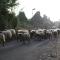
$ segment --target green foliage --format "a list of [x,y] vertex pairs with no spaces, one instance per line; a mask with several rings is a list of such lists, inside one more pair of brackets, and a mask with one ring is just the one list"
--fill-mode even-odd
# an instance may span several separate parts
[[20,12],[19,16],[17,17],[21,17],[18,19],[22,22],[26,22],[27,19],[24,12]]
[[42,18],[40,15],[40,12],[38,10],[33,17],[29,20],[27,19],[24,12],[20,12],[17,18],[18,18],[18,23],[17,27],[21,28],[30,29],[34,29],[43,28],[47,29],[52,28],[53,24],[50,19],[51,18],[48,18],[45,14]]
[[12,7],[16,5],[16,0],[0,0],[0,6],[1,10],[3,8],[8,8]]
[[15,28],[17,25],[17,18],[13,12],[11,15],[11,12],[8,16],[8,22],[7,20],[8,25],[7,23],[8,27],[6,28]]
[[29,22],[26,17],[24,12],[20,12],[17,18],[18,18],[18,26],[16,27],[27,28],[28,28]]
[[12,6],[13,8],[16,4],[16,0],[0,0],[0,30],[4,30],[6,28],[15,28],[17,24],[17,19],[13,13],[9,13],[8,9],[11,7],[12,10]]
[[3,8],[3,10],[0,10],[0,30],[4,30],[6,25],[5,26],[7,19],[7,17],[9,13],[7,10],[8,9]]

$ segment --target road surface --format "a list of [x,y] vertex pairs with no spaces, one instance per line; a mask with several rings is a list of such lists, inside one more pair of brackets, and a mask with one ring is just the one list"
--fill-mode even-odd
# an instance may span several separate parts
[[[55,47],[56,43],[56,39],[55,42],[53,38],[52,40],[48,40],[38,41],[33,41],[29,44],[23,45],[19,43],[21,42],[16,43],[18,42],[14,41],[9,43],[7,43],[5,47],[2,47],[0,44],[0,60],[57,60],[57,57],[51,56],[49,55],[56,53],[56,45]],[[58,40],[59,42],[59,37]],[[52,47],[55,46],[54,48]],[[55,50],[55,51],[54,52],[54,50]],[[53,52],[53,53],[52,54],[52,52]]]

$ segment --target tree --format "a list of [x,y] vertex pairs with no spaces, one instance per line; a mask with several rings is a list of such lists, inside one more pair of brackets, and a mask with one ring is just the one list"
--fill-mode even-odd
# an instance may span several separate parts
[[24,12],[20,12],[17,18],[18,18],[18,27],[27,28],[28,22],[27,18],[26,17]]
[[[8,10],[8,8],[9,10],[11,6],[11,8],[14,7],[16,4],[16,0],[0,0],[0,30],[4,30],[8,25],[8,21],[10,14]],[[11,13],[11,15],[12,15],[12,14]],[[11,21],[11,18],[10,19]]]
[[43,28],[47,28],[45,29],[52,28],[53,24],[50,19],[51,18],[48,18],[45,14],[42,18],[40,15],[40,12],[38,10],[33,17],[31,19],[31,23],[34,29]]
[[17,25],[17,18],[14,13],[10,13],[8,16],[8,22],[7,20],[8,24],[7,23],[8,27],[9,28],[15,28]]
[[42,28],[43,22],[42,21],[42,17],[40,16],[40,12],[38,10],[33,17],[32,16],[31,21],[33,28],[37,28],[35,29],[39,28]]
[[45,15],[44,15],[42,19],[43,19],[43,27],[47,29],[52,28],[53,24],[53,23],[50,19],[50,18]]

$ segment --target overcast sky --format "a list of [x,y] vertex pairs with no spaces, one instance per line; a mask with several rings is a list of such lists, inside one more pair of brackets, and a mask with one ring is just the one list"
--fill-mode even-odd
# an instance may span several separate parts
[[[50,18],[54,23],[54,21],[58,21],[60,18],[60,0],[18,0],[21,5],[18,6],[15,10],[16,14],[18,14],[21,9],[22,8],[28,18],[31,18],[33,16],[36,11],[40,11],[42,17],[45,13],[49,18],[50,16]],[[31,10],[34,8],[35,8],[35,10]],[[33,15],[32,14],[33,11]]]

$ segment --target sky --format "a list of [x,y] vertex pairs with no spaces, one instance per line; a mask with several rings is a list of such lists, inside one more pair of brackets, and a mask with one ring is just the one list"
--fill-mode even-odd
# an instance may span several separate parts
[[[18,0],[18,1],[20,5],[18,5],[15,9],[16,16],[19,12],[20,11],[24,11],[28,19],[32,17],[36,12],[36,11],[40,11],[41,16],[43,16],[45,13],[49,18],[50,16],[51,21],[54,21],[52,22],[60,20],[60,0]],[[35,10],[32,9],[36,8],[35,9]]]

